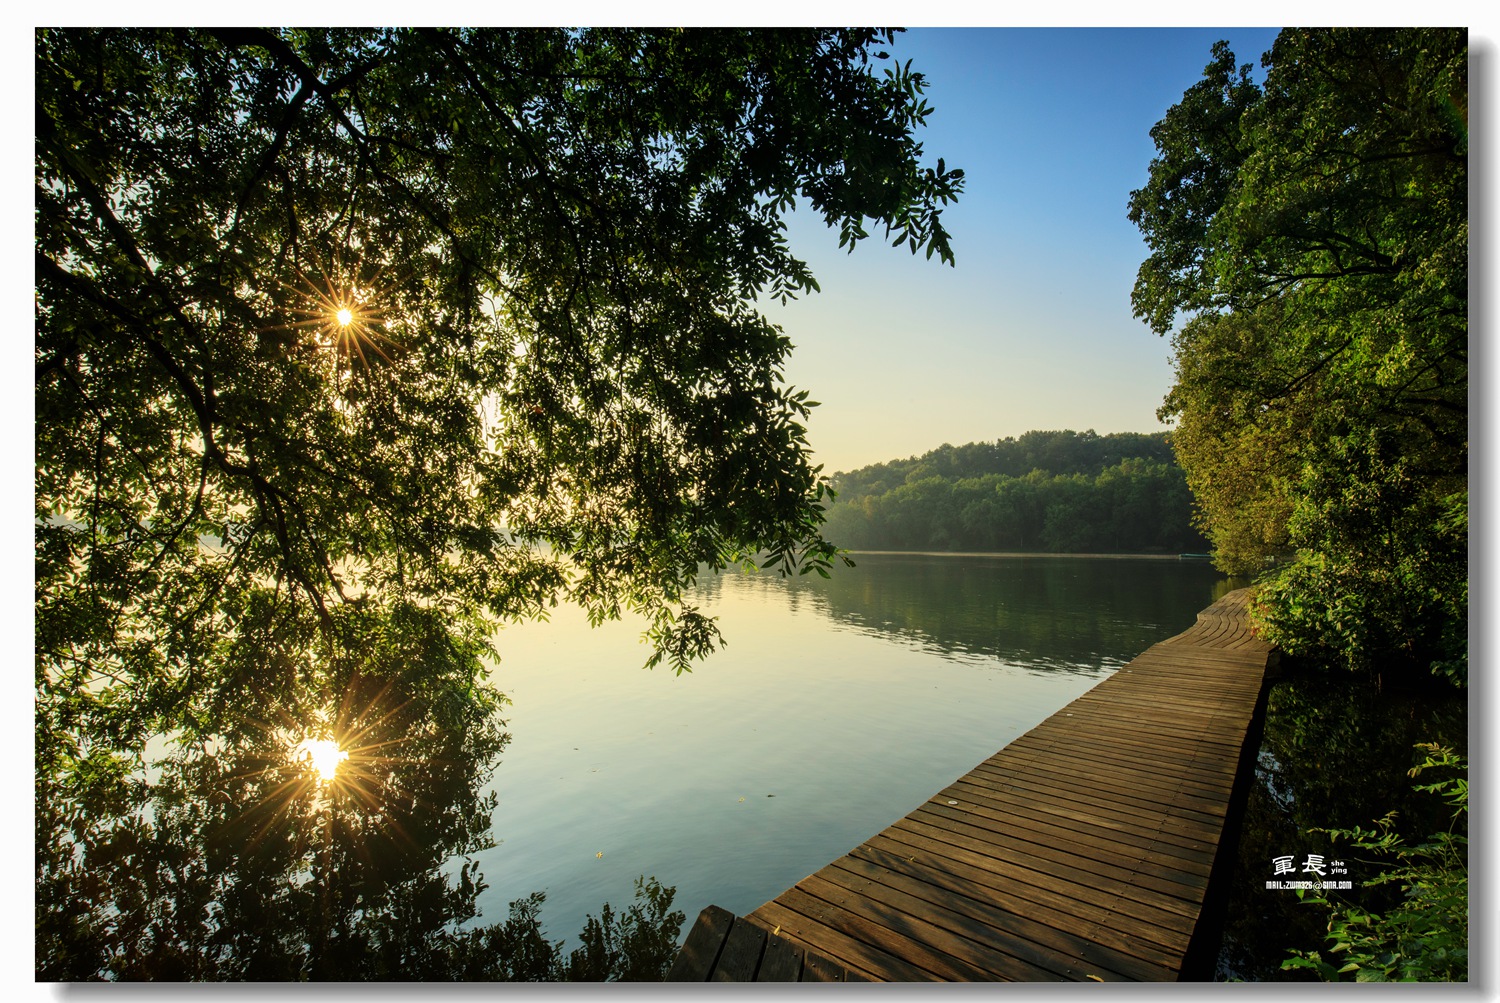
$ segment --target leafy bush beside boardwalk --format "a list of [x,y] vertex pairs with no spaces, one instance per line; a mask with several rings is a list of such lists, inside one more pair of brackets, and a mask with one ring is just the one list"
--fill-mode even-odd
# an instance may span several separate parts
[[1374,852],[1389,868],[1370,881],[1371,885],[1397,885],[1402,895],[1397,905],[1379,913],[1320,891],[1306,897],[1308,903],[1328,909],[1328,952],[1298,951],[1282,965],[1284,969],[1312,969],[1323,981],[1389,982],[1394,981],[1468,981],[1467,769],[1462,757],[1436,744],[1424,744],[1425,760],[1409,772],[1413,777],[1432,767],[1450,771],[1450,776],[1414,788],[1441,797],[1453,810],[1451,825],[1410,846],[1398,832],[1395,811],[1374,823],[1375,827],[1328,831],[1331,836],[1365,853]]
[[1150,132],[1158,151],[1145,186],[1132,194],[1128,212],[1152,248],[1131,295],[1136,315],[1172,338],[1176,378],[1159,416],[1177,422],[1174,440],[1222,571],[1258,572],[1266,556],[1283,554],[1259,612],[1267,636],[1285,651],[1360,671],[1405,667],[1462,682],[1467,676],[1467,246],[1467,33],[1463,28],[1283,30],[1262,60],[1263,82],[1220,41],[1203,76]]

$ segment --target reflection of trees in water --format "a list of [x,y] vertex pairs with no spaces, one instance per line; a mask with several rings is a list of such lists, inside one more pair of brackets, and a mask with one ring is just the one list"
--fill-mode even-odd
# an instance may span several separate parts
[[[598,622],[628,609],[650,621],[653,655],[679,671],[714,646],[712,626],[677,600],[696,566],[763,550],[786,569],[826,568],[833,548],[817,532],[825,487],[806,443],[807,393],[785,386],[781,366],[791,346],[756,308],[755,298],[817,288],[775,223],[802,193],[853,241],[868,213],[952,264],[940,210],[962,189],[962,171],[920,168],[920,74],[877,71],[890,31],[735,32],[55,29],[36,34],[35,619],[38,969],[43,978],[537,974],[555,961],[532,939],[522,968],[498,970],[444,929],[472,909],[477,875],[445,860],[485,845],[490,806],[477,792],[500,747],[476,652],[499,626],[542,618],[562,598],[582,604]],[[319,790],[285,771],[283,734],[379,696],[371,726],[341,737],[363,748],[342,789]],[[586,953],[566,974],[614,971],[651,938],[632,938],[633,912],[584,933]],[[166,734],[187,742],[146,785],[145,746]],[[655,916],[666,896],[646,888],[643,908]],[[523,902],[514,933],[531,929]]]
[[1445,691],[1394,692],[1352,682],[1349,678],[1292,674],[1272,684],[1255,783],[1251,790],[1239,839],[1237,865],[1230,884],[1225,938],[1219,960],[1220,976],[1254,980],[1312,980],[1309,971],[1280,972],[1289,949],[1323,949],[1327,912],[1303,904],[1293,892],[1266,890],[1274,856],[1293,855],[1300,869],[1309,854],[1346,859],[1353,888],[1338,894],[1377,913],[1391,906],[1398,890],[1390,886],[1363,887],[1377,873],[1373,861],[1353,858],[1368,856],[1341,843],[1337,849],[1316,829],[1366,827],[1393,809],[1398,813],[1399,829],[1415,842],[1448,824],[1449,812],[1438,799],[1415,792],[1406,770],[1422,760],[1417,742],[1439,742],[1462,753],[1467,748],[1466,703],[1463,694]]
[[[262,705],[249,698],[219,733],[183,741],[149,773],[101,751],[66,764],[39,746],[37,766],[37,977],[42,980],[129,979],[181,980],[654,978],[671,958],[683,916],[670,911],[672,891],[653,882],[640,884],[636,903],[618,917],[607,905],[581,937],[584,946],[566,957],[541,931],[539,894],[513,904],[507,921],[457,931],[476,916],[476,899],[486,885],[471,855],[490,846],[495,795],[484,790],[507,740],[492,691],[410,665],[379,676],[334,666],[327,684],[342,697],[331,707],[318,709],[315,687],[283,687]],[[327,781],[292,749],[305,733],[322,729],[337,740],[349,756]]]
[[785,590],[792,610],[807,602],[822,614],[861,633],[897,638],[946,655],[965,655],[1052,670],[1090,669],[1123,663],[1156,642],[1189,627],[1197,612],[1211,603],[1221,576],[1208,565],[1173,561],[1063,558],[968,558],[909,555],[856,555],[857,567],[841,570],[828,581],[807,577],[786,582],[763,575],[742,576],[746,588]]

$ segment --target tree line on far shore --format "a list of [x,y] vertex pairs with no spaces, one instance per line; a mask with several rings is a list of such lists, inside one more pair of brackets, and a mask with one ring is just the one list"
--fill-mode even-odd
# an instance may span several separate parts
[[838,495],[827,511],[827,538],[853,549],[1056,552],[1061,553],[1110,552],[1171,553],[1206,550],[1207,542],[1192,526],[1192,495],[1172,452],[1170,432],[1105,434],[1067,431],[1029,431],[1021,436],[959,446],[945,445],[921,456],[871,465],[832,478]]

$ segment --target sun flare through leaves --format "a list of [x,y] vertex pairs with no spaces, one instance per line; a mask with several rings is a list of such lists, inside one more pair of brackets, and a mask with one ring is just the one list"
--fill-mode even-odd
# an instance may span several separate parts
[[341,764],[349,758],[349,752],[341,748],[336,740],[305,738],[292,749],[294,761],[305,764],[317,773],[320,783],[327,784],[336,779]]
[[343,274],[334,266],[320,283],[299,272],[301,285],[294,290],[300,304],[291,309],[300,319],[287,326],[292,329],[310,332],[316,345],[334,352],[339,362],[369,368],[376,357],[388,363],[401,345],[387,333],[386,312],[379,302],[379,273],[366,280]]

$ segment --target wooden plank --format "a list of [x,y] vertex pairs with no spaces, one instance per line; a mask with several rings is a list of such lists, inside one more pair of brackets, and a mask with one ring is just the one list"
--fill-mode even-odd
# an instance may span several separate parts
[[1185,754],[1195,758],[1202,770],[1222,775],[1237,757],[1241,743],[1208,736],[1201,732],[1179,731],[1155,727],[1145,722],[1121,722],[1117,711],[1111,712],[1109,708],[1086,704],[1075,704],[1075,727],[1089,734],[1093,740],[1147,751],[1158,754]]
[[1027,866],[1024,862],[992,858],[909,831],[886,830],[853,852],[858,854],[867,850],[882,851],[959,876],[973,886],[984,885],[1014,896],[1019,900],[1036,903],[1103,923],[1103,915],[1120,915],[1129,918],[1121,923],[1153,928],[1150,939],[1167,947],[1186,949],[1193,925],[1184,914],[1137,901],[1120,894],[1118,890],[1058,880],[1056,876]]
[[1021,765],[1037,760],[1068,764],[1068,768],[1086,776],[1105,768],[1112,773],[1128,775],[1143,785],[1176,791],[1185,784],[1204,789],[1209,800],[1218,801],[1221,791],[1232,779],[1219,772],[1209,771],[1196,766],[1192,755],[1168,748],[1153,751],[1142,747],[1094,744],[1092,735],[1080,731],[1071,734],[1053,729],[1033,731],[1019,737],[1006,748],[1006,754],[1000,761]]
[[994,761],[1021,764],[1040,759],[1069,762],[1071,769],[1081,773],[1095,769],[1094,764],[1110,767],[1113,771],[1140,774],[1143,780],[1154,785],[1174,788],[1182,781],[1192,782],[1215,791],[1233,779],[1220,771],[1209,769],[1197,762],[1207,755],[1212,759],[1219,758],[1211,753],[1164,744],[1154,747],[1138,744],[1103,744],[1108,739],[1089,731],[1081,719],[1078,729],[1071,734],[1057,729],[1036,730],[1019,737],[1007,748],[1007,755]]
[[1150,674],[1162,673],[1161,678],[1177,679],[1186,682],[1200,681],[1211,678],[1223,681],[1225,685],[1238,689],[1248,689],[1254,687],[1254,673],[1264,652],[1194,645],[1187,643],[1161,642],[1149,648],[1111,676],[1129,678]]
[[[754,981],[763,982],[799,982],[803,961],[803,950],[787,940],[771,932],[767,938],[761,962]],[[745,926],[751,925],[748,920],[742,920]]]
[[[1239,705],[1253,701],[1253,695],[1226,692],[1191,700],[1184,699],[1179,689],[1189,683],[1169,685],[1167,679],[1151,683],[1136,683],[1133,677],[1116,685],[1090,692],[1077,698],[1086,706],[1092,703],[1115,703],[1123,707],[1140,707],[1139,720],[1179,726],[1196,719],[1199,723],[1238,709]],[[1211,685],[1212,681],[1200,681],[1195,685]]]
[[[1103,704],[1118,716],[1135,716],[1145,722],[1158,721],[1164,729],[1174,729],[1183,734],[1191,734],[1193,730],[1213,728],[1230,724],[1239,716],[1244,704],[1254,703],[1250,700],[1227,702],[1218,699],[1211,704],[1187,705],[1175,701],[1163,694],[1156,694],[1137,688],[1126,689],[1118,688],[1111,692],[1085,695],[1079,698],[1086,709],[1095,704]],[[1054,730],[1067,723],[1064,719],[1074,716],[1071,710],[1063,712],[1062,717],[1049,723]]]
[[820,961],[815,960],[809,962],[803,974],[802,980],[806,982],[832,982],[839,981],[839,967],[826,960]]
[[879,848],[872,842],[853,851],[845,860],[867,860],[894,874],[908,874],[918,879],[934,893],[970,899],[1060,931],[1086,931],[1082,938],[1168,969],[1178,964],[1189,942],[1188,934],[1149,924],[1133,916],[1062,895],[1051,889],[998,878],[994,875],[943,857],[909,856]]
[[[804,960],[802,981],[828,981],[830,974],[814,964],[813,954],[836,957],[850,971],[859,971],[886,981],[918,982],[940,980],[936,976],[920,967],[839,930],[819,920],[827,905],[814,900],[810,903],[792,894],[795,888],[755,909],[748,917],[764,925],[774,924],[781,936],[802,945],[809,955]],[[810,909],[813,915],[805,915],[802,909]]]
[[1184,811],[1168,816],[1162,813],[1159,802],[1116,787],[1084,783],[1076,775],[1062,774],[1036,766],[1026,771],[1002,772],[979,769],[968,775],[993,790],[1024,792],[1052,799],[1056,802],[1081,804],[1120,815],[1154,820],[1161,830],[1176,832],[1190,837],[1216,840],[1220,829],[1217,818],[1203,814]]
[[1084,727],[1085,721],[1110,725],[1121,733],[1150,734],[1159,737],[1164,750],[1178,745],[1195,749],[1203,744],[1229,746],[1237,744],[1235,738],[1204,728],[1234,722],[1248,705],[1253,705],[1254,699],[1234,703],[1200,715],[1174,711],[1164,697],[1141,693],[1132,688],[1103,694],[1089,691],[1058,714],[1025,734],[1072,734],[1074,740],[1090,735]]
[[[839,982],[850,981],[850,975],[844,967],[832,961],[813,952],[806,952],[802,977],[802,981],[809,982]],[[864,981],[855,977],[854,981]]]
[[[1101,699],[1097,702],[1080,698],[1069,705],[1074,709],[1066,716],[1073,719],[1074,730],[1110,729],[1123,735],[1155,735],[1167,747],[1205,748],[1209,750],[1240,748],[1235,736],[1205,731],[1200,727],[1143,717],[1129,717],[1122,715],[1119,706]],[[1047,735],[1063,728],[1054,718],[1028,734]]]
[[980,799],[966,800],[954,805],[947,804],[952,799],[939,797],[927,802],[932,813],[948,816],[989,831],[1024,833],[1027,840],[1036,837],[1056,845],[1065,845],[1091,856],[1103,854],[1153,861],[1167,871],[1206,874],[1213,855],[1213,848],[1188,849],[1156,839],[1153,834],[1133,832],[1127,829],[1105,830],[1095,827],[1064,824],[1068,821],[1048,814],[1043,808],[1000,805],[999,810]]
[[1019,853],[1051,860],[1066,868],[1080,880],[1091,880],[1095,875],[1133,883],[1144,878],[1158,890],[1185,900],[1192,900],[1207,886],[1207,876],[1187,873],[1144,854],[1131,853],[1128,849],[1075,842],[1062,843],[1048,838],[1047,834],[1016,826],[1008,828],[991,824],[986,820],[936,808],[929,810],[925,807],[907,816],[954,833],[964,835],[1008,853]]
[[[832,902],[807,890],[806,883],[814,880],[815,876],[808,876],[776,900],[815,922],[799,935],[812,941],[815,950],[845,960],[845,955],[823,948],[823,942],[837,943],[840,936],[864,944],[863,954],[872,953],[902,959],[905,972],[898,981],[972,981],[984,978],[982,971],[949,958],[941,951],[908,936],[908,931],[893,929],[887,922],[888,916],[874,916],[853,912],[844,906],[851,900]],[[859,968],[860,957],[856,957],[852,962]]]
[[[1159,785],[1175,787],[1179,781],[1189,781],[1216,791],[1235,779],[1217,766],[1231,758],[1224,746],[1194,747],[1168,742],[1153,745],[1139,741],[1110,740],[1120,735],[1115,731],[1089,729],[1087,718],[1081,718],[1077,730],[1071,734],[1055,729],[1037,730],[1017,738],[1007,749],[1007,756],[996,761],[1020,763],[1064,757],[1070,761],[1084,760],[1112,767],[1116,771],[1137,773]],[[1222,728],[1244,741],[1243,729]],[[1072,769],[1082,772],[1093,767],[1073,765]]]
[[[1212,709],[1239,695],[1230,682],[1217,673],[1206,672],[1198,658],[1183,660],[1197,668],[1196,679],[1187,672],[1180,676],[1161,674],[1162,668],[1152,668],[1149,664],[1158,653],[1150,652],[1134,662],[1131,672],[1118,672],[1101,683],[1093,689],[1099,693],[1118,695],[1135,690],[1161,695],[1170,701],[1174,709],[1185,711]],[[1204,683],[1225,682],[1225,688],[1202,689]],[[1200,688],[1189,689],[1196,684]]]
[[924,868],[895,861],[893,866],[851,855],[818,873],[833,881],[840,872],[863,884],[869,898],[923,919],[963,937],[1061,977],[1081,980],[1092,974],[1102,979],[1161,979],[1164,967],[1101,947],[1080,936],[1038,921],[1035,915],[1023,915],[990,901],[978,901],[966,892],[953,893],[952,889],[932,882]]
[[957,830],[955,826],[935,826],[926,820],[908,816],[890,828],[931,838],[997,860],[1013,859],[1023,857],[1028,868],[1046,875],[1058,886],[1069,885],[1081,888],[1098,888],[1107,893],[1135,900],[1168,912],[1175,912],[1189,925],[1196,921],[1198,908],[1192,901],[1170,893],[1154,883],[1149,886],[1135,883],[1135,874],[1127,867],[1082,866],[1091,862],[1063,852],[1049,851],[1037,844],[1016,840],[1002,842],[989,839],[979,839]]
[[1230,700],[1217,698],[1189,703],[1171,695],[1168,688],[1153,693],[1147,687],[1126,687],[1121,686],[1101,693],[1092,693],[1078,698],[1086,704],[1098,702],[1111,704],[1122,710],[1135,710],[1142,720],[1156,721],[1181,727],[1206,725],[1233,717],[1244,703],[1254,702],[1247,698]]
[[1055,771],[1092,779],[1096,783],[1105,783],[1132,790],[1138,796],[1152,798],[1163,804],[1177,804],[1206,816],[1221,819],[1226,808],[1223,790],[1191,783],[1188,778],[1164,777],[1144,763],[1132,768],[1105,757],[1051,744],[1017,750],[1017,766],[1026,767],[1033,761],[1040,760]]
[[1034,729],[1054,728],[1065,730],[1080,723],[1069,718],[1090,716],[1126,731],[1145,731],[1160,735],[1162,739],[1191,743],[1207,741],[1214,744],[1231,745],[1233,741],[1217,734],[1199,730],[1204,723],[1238,716],[1244,706],[1254,704],[1257,693],[1233,694],[1204,707],[1180,705],[1172,696],[1170,687],[1158,691],[1150,687],[1130,683],[1101,690],[1097,687],[1081,695],[1061,711]]
[[756,925],[738,918],[733,922],[710,980],[717,982],[741,982],[754,981],[767,940],[767,932]]
[[1149,813],[1159,819],[1162,826],[1180,825],[1183,831],[1193,831],[1215,840],[1222,826],[1222,817],[1173,800],[1159,791],[1144,791],[1120,782],[1117,778],[1083,777],[1043,761],[1030,765],[1024,778],[1018,772],[1002,779],[1005,783],[1023,789],[1039,787],[1056,789],[1059,797],[1067,796],[1077,800],[1121,805]]
[[1015,772],[1044,771],[1058,781],[1074,785],[1078,790],[1099,793],[1115,791],[1126,793],[1154,806],[1173,805],[1192,810],[1215,826],[1223,816],[1223,802],[1233,785],[1225,781],[1208,782],[1188,774],[1178,765],[1163,761],[1130,763],[1064,750],[1026,750],[1038,753],[1037,758],[1028,760],[1018,756],[1013,768]]
[[751,913],[746,922],[770,932],[728,932],[715,978],[787,980],[800,951],[802,981],[870,978],[898,981],[1024,979],[1171,980],[1181,971],[1208,888],[1251,723],[1273,650],[1249,630],[1244,592],[1232,593],[1198,615],[1193,627],[1152,647],[883,831]]
[[989,981],[998,977],[1009,980],[1046,980],[1055,976],[1026,960],[988,948],[970,937],[939,924],[934,916],[914,915],[911,901],[872,882],[856,889],[833,879],[838,869],[831,865],[798,883],[792,891],[820,899],[832,907],[826,913],[845,929],[865,938],[875,937],[887,950],[899,946],[900,954],[948,981]]
[[[1265,652],[1197,645],[1189,643],[1168,641],[1153,645],[1107,678],[1124,680],[1137,679],[1147,683],[1173,679],[1188,682],[1216,679],[1233,689],[1248,688],[1254,686],[1254,674],[1258,667],[1257,662],[1264,659]],[[1184,693],[1184,696],[1208,696],[1212,692]]]
[[1165,790],[1175,795],[1190,790],[1199,792],[1200,797],[1216,805],[1222,800],[1223,792],[1233,786],[1233,777],[1198,769],[1193,758],[1159,753],[1154,755],[1143,749],[1122,746],[1080,747],[1059,736],[1037,736],[1018,739],[1014,746],[1013,759],[1023,763],[1030,759],[1043,758],[1058,764],[1068,764],[1069,768],[1081,774],[1104,775],[1128,779],[1132,786],[1147,790]]
[[1142,824],[1116,819],[1095,811],[1070,810],[1053,802],[1021,798],[997,792],[957,784],[938,795],[935,800],[939,803],[957,799],[974,806],[975,811],[997,820],[1016,817],[1036,826],[1044,826],[1059,833],[1060,838],[1105,840],[1158,851],[1180,859],[1189,867],[1202,866],[1206,859],[1210,864],[1217,846],[1206,840],[1190,840],[1148,829]]
[[1252,635],[1230,630],[1215,629],[1212,625],[1205,625],[1168,639],[1160,643],[1180,647],[1186,647],[1242,653],[1264,653],[1270,650],[1266,642]]
[[715,905],[711,905],[703,909],[680,950],[665,981],[706,981],[712,972],[734,919],[731,913]]

